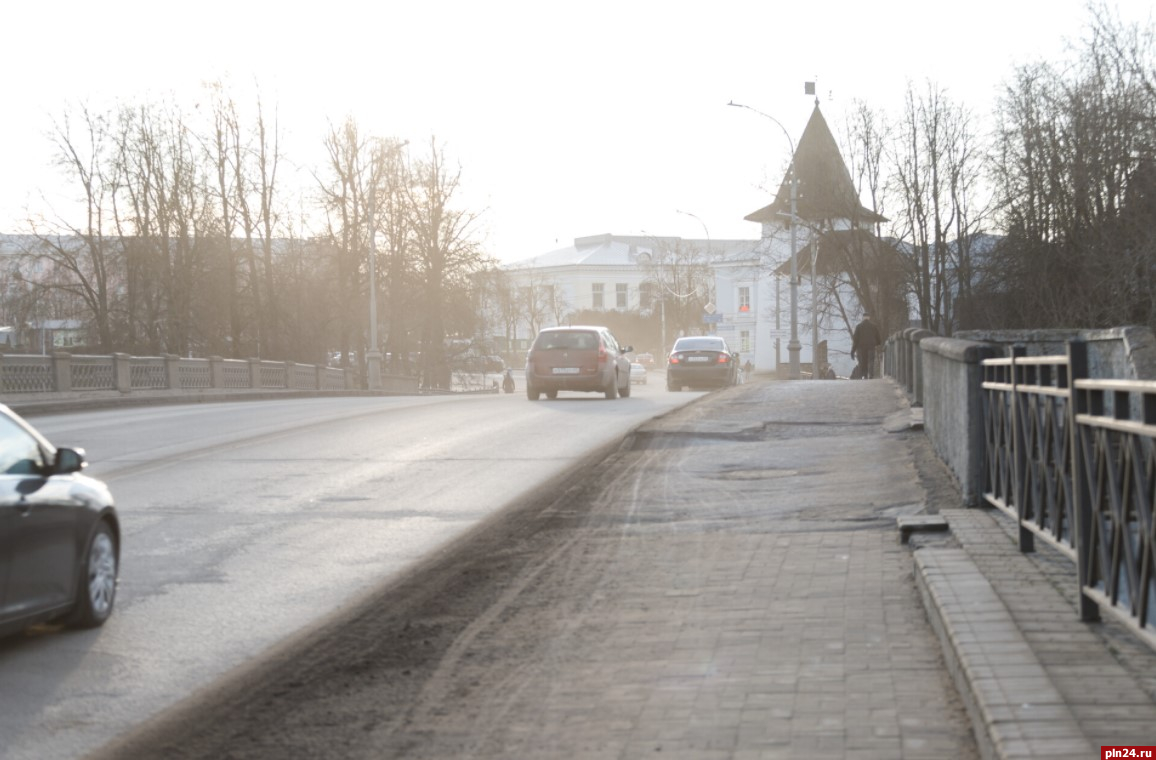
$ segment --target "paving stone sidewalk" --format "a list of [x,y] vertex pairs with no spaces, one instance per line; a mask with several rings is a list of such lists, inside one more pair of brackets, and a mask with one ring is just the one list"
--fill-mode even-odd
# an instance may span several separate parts
[[1156,742],[1156,653],[1113,620],[1090,624],[1079,621],[1075,564],[1041,540],[1032,554],[1019,553],[1014,522],[999,511],[985,509],[949,509],[942,512],[960,549],[929,547],[915,551],[919,581],[955,679],[975,723],[977,738],[986,756],[1006,758],[1100,758],[1100,746],[1153,746]]
[[567,620],[569,635],[552,637],[554,654],[532,682],[518,686],[529,697],[504,700],[486,741],[471,745],[470,757],[617,758],[964,758],[979,757],[968,715],[953,683],[915,583],[912,548],[899,542],[895,516],[925,511],[927,495],[913,462],[914,448],[926,444],[922,432],[887,423],[905,410],[893,387],[884,380],[859,383],[754,383],[714,394],[681,411],[643,426],[605,475],[614,478],[582,539],[584,561],[604,568],[605,582]]
[[[926,440],[914,415],[899,392],[886,380],[861,383],[763,383],[704,400],[688,411],[643,428],[640,434],[668,449],[677,444],[679,463],[652,461],[664,479],[662,488],[634,487],[633,522],[614,537],[637,559],[635,597],[619,598],[617,618],[635,621],[609,635],[615,644],[591,654],[606,678],[622,678],[647,694],[641,720],[630,724],[627,758],[648,748],[681,757],[896,757],[1099,758],[1101,745],[1156,745],[1156,653],[1114,621],[1086,625],[1078,620],[1074,564],[1041,541],[1033,554],[1019,553],[1012,521],[994,510],[961,508],[958,491],[930,490]],[[930,513],[945,517],[951,532],[918,535],[902,544],[895,518]],[[648,463],[643,460],[635,478],[645,481]]]

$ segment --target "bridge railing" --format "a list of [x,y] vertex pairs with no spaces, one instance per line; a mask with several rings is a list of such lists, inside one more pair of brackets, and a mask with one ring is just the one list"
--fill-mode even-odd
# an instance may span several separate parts
[[1156,647],[1156,537],[1153,509],[1156,498],[1156,382],[1077,379],[1074,384],[1073,409],[1075,420],[1073,486],[1079,514],[1079,540],[1078,563],[1082,596],[1081,613],[1085,619],[1095,619],[1097,609],[1107,610],[1127,623],[1151,644]]
[[1078,544],[1073,530],[1076,520],[1072,489],[1071,368],[1068,356],[1025,357],[1023,347],[1015,347],[1011,357],[983,360],[984,468],[983,497],[987,503],[1009,514],[1020,526],[1020,547],[1025,551],[1033,550],[1033,536],[1040,536],[1069,557],[1075,559]]
[[884,374],[896,380],[905,390],[915,406],[923,406],[923,367],[921,342],[925,338],[934,337],[934,333],[926,329],[908,328],[895,333],[885,344],[883,352]]
[[1012,347],[1010,356],[984,359],[982,363],[983,415],[983,500],[1014,518],[1018,526],[1021,551],[1033,551],[1035,538],[1047,541],[1077,565],[1081,619],[1092,621],[1106,611],[1156,648],[1156,387],[1155,381],[1088,378],[1088,345],[1082,340],[1071,340],[1064,355],[1026,356],[1023,346]]
[[196,359],[167,355],[159,357],[136,357],[118,353],[108,356],[75,355],[58,351],[51,356],[0,354],[0,393],[15,394],[102,391],[191,391],[213,389],[252,390],[282,389],[287,390],[348,390],[354,387],[353,373],[342,368],[254,359],[237,360],[214,357]]

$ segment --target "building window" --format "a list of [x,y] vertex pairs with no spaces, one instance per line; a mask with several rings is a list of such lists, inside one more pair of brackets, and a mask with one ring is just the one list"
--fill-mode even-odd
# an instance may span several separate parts
[[601,283],[595,283],[591,285],[592,291],[592,308],[596,310],[603,309],[604,307],[604,285]]
[[655,285],[654,283],[647,281],[639,284],[639,307],[643,316],[647,316],[657,308],[658,302]]
[[751,290],[749,286],[740,286],[738,289],[738,312],[743,313],[749,313],[751,308],[750,292]]
[[740,332],[740,349],[739,347],[740,352],[748,352],[751,350],[750,331],[745,330]]
[[629,307],[629,287],[627,283],[618,283],[616,286],[616,309],[625,310]]

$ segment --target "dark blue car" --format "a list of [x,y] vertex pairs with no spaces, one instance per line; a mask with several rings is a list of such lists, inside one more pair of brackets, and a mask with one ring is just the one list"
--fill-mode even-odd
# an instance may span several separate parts
[[679,338],[674,345],[667,359],[667,391],[681,391],[685,386],[694,389],[724,387],[737,384],[739,376],[739,358],[737,353],[732,352],[724,339],[717,336],[691,336]]
[[15,633],[37,623],[57,621],[73,627],[90,628],[102,625],[111,615],[115,600],[120,552],[120,528],[113,500],[105,483],[81,474],[86,464],[84,450],[55,447],[13,411],[0,404],[0,636]]

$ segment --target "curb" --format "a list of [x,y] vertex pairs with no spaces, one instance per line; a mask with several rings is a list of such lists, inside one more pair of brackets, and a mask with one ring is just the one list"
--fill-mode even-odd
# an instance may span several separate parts
[[1098,755],[1098,748],[1089,743],[1064,699],[1027,642],[1004,603],[965,550],[927,547],[914,551],[915,580],[933,629],[939,638],[947,666],[972,723],[977,745],[984,758],[1067,758],[1084,760]]

